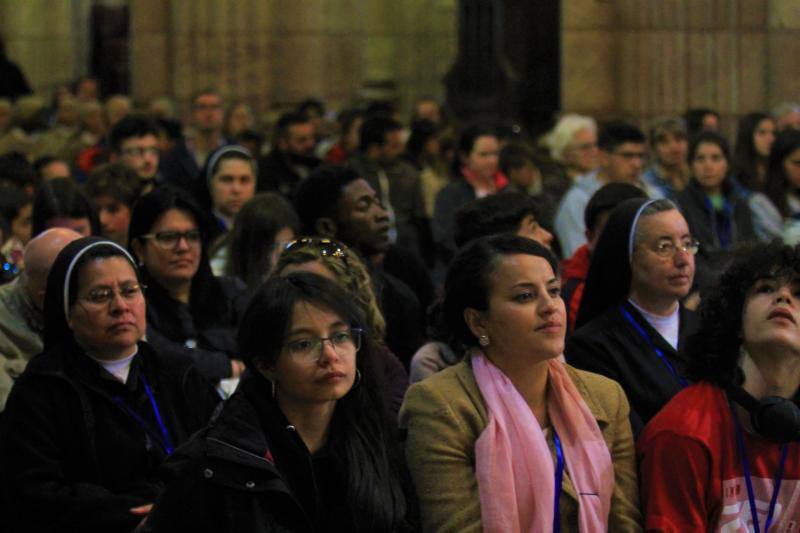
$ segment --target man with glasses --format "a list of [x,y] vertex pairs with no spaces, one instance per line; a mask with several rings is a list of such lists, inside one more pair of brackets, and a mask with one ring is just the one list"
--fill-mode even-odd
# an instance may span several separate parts
[[608,183],[628,183],[642,187],[650,195],[648,190],[640,183],[640,176],[644,167],[646,151],[644,134],[636,126],[620,121],[607,123],[601,130],[598,141],[600,166],[597,170],[578,178],[562,200],[558,208],[555,220],[555,230],[561,246],[562,257],[572,256],[576,249],[585,243],[584,211],[590,198],[599,188]]
[[141,194],[148,192],[161,180],[158,174],[160,155],[158,144],[158,130],[155,123],[142,116],[129,115],[118,122],[111,131],[110,138],[112,147],[111,162],[119,162],[134,171],[141,182]]
[[208,155],[218,148],[231,143],[223,134],[224,109],[222,97],[215,89],[207,88],[195,93],[191,100],[191,124],[194,135],[178,142],[161,160],[161,171],[166,182],[177,186],[192,194],[202,205],[206,196],[206,180],[199,178],[200,170],[205,164]]

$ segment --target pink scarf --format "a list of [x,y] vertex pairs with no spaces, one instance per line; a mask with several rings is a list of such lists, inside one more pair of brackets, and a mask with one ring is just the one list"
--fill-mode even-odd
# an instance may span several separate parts
[[[490,422],[475,443],[476,467],[483,527],[485,532],[552,532],[554,516],[554,492],[555,466],[543,432],[532,411],[510,380],[478,350],[472,352],[472,365],[475,378],[487,407]],[[579,497],[579,529],[584,532],[606,531],[611,497],[615,485],[613,465],[609,451],[594,417],[570,378],[562,362],[550,359],[547,363],[549,375],[548,414],[561,440],[567,471]]]

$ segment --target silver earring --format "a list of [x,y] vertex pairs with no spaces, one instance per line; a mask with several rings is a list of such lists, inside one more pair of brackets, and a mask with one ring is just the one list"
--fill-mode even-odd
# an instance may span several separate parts
[[488,336],[486,335],[480,335],[478,339],[478,342],[480,346],[485,347],[489,345],[490,344],[490,340]]
[[356,369],[356,373],[354,383],[352,387],[351,386],[351,390],[356,388],[360,385],[362,377],[359,369]]
[[277,398],[276,397],[276,385],[275,380],[269,380],[269,381],[271,385],[271,394],[273,399]]

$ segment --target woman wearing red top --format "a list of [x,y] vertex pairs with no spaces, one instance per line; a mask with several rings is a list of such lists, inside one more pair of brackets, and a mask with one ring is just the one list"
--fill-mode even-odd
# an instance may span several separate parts
[[641,481],[640,486],[648,531],[793,531],[800,518],[800,411],[796,404],[800,375],[800,250],[775,242],[741,251],[723,276],[718,287],[704,299],[701,309],[701,327],[689,341],[687,352],[688,375],[699,382],[676,395],[646,427],[637,445]]

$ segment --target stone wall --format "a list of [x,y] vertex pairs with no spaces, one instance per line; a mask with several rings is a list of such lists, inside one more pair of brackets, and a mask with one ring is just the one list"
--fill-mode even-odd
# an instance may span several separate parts
[[710,107],[722,113],[725,129],[732,134],[739,115],[756,110],[766,110],[783,100],[800,100],[800,9],[794,0],[566,0],[562,4],[562,102],[565,110],[582,112],[600,117],[625,117],[645,123],[655,117],[681,113],[689,107]]

